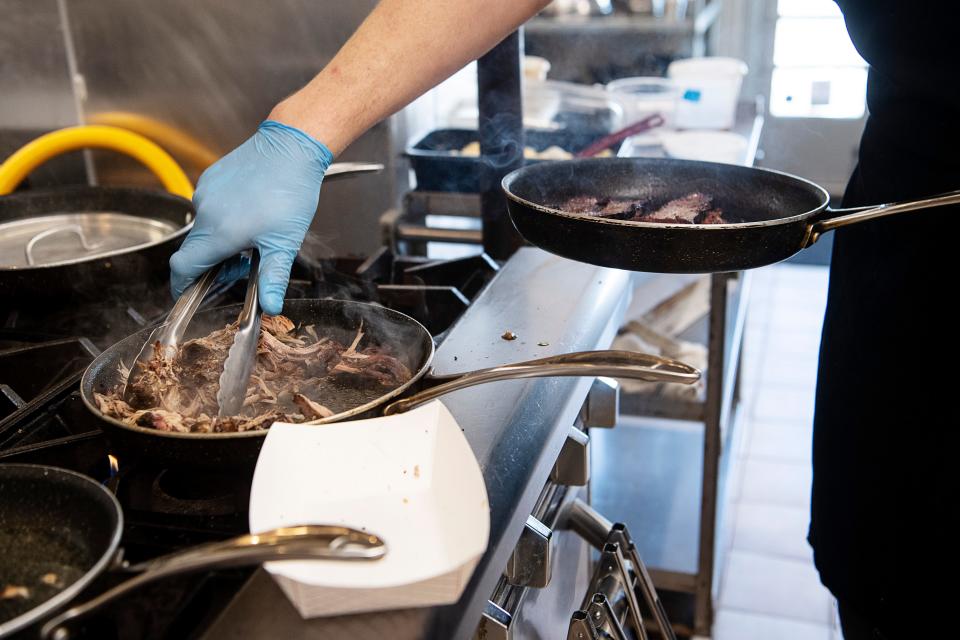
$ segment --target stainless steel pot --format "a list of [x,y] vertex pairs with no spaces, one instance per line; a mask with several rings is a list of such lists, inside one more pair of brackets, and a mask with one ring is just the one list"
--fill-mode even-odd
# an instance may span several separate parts
[[6,299],[68,298],[100,298],[108,296],[112,287],[128,287],[134,284],[160,284],[169,277],[168,260],[191,228],[194,208],[189,200],[160,191],[128,188],[73,186],[55,189],[23,191],[0,197],[0,296]]
[[[194,208],[189,200],[165,192],[136,188],[71,186],[62,188],[23,191],[0,197],[0,295],[6,300],[48,298],[83,299],[105,299],[115,290],[123,296],[132,285],[161,286],[169,279],[169,260],[193,225]],[[383,170],[382,163],[333,163],[326,173],[325,180],[334,180]]]

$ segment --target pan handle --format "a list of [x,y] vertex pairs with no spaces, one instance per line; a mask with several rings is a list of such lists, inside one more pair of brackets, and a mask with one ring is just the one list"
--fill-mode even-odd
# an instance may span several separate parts
[[870,207],[860,207],[848,209],[826,209],[826,216],[808,226],[803,248],[810,246],[817,241],[822,234],[840,227],[905,212],[960,203],[960,191],[954,191],[923,199],[887,204]]
[[147,584],[172,576],[196,571],[255,565],[274,560],[377,560],[385,556],[387,547],[381,538],[373,534],[342,526],[303,525],[275,529],[259,534],[250,534],[223,541],[203,545],[126,568],[137,575],[85,603],[73,607],[49,621],[42,629],[41,636],[46,640],[65,640],[70,637],[69,624],[88,615],[120,597]]
[[447,393],[483,383],[510,379],[563,376],[602,376],[628,378],[650,381],[673,382],[691,384],[700,379],[700,371],[679,361],[652,355],[625,351],[603,350],[570,353],[480,370],[458,375],[432,378],[437,385],[389,404],[384,410],[384,415],[390,415],[407,411]]

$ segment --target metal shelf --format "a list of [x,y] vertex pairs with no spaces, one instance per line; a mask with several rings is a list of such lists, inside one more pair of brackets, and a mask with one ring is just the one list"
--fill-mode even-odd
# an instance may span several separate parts
[[616,13],[606,16],[570,16],[556,17],[538,16],[527,22],[524,28],[529,43],[554,43],[554,47],[547,47],[554,54],[546,56],[564,68],[564,58],[557,46],[573,37],[577,39],[578,47],[593,51],[606,51],[605,55],[612,55],[611,60],[625,61],[615,54],[609,54],[609,48],[627,49],[635,53],[638,46],[652,53],[673,58],[705,55],[707,34],[717,21],[722,0],[700,0],[691,3],[687,16],[683,18],[658,17],[625,13]]
[[548,17],[537,17],[530,20],[524,27],[526,33],[537,35],[543,34],[572,33],[579,35],[595,34],[604,35],[628,35],[650,33],[691,36],[695,33],[695,20],[690,18],[679,19],[656,18],[644,15],[614,15],[593,17],[582,16]]
[[711,0],[695,11],[691,7],[691,15],[680,19],[667,17],[658,18],[651,15],[616,13],[605,16],[583,16],[575,15],[558,17],[538,16],[525,23],[525,32],[534,34],[575,32],[579,34],[599,33],[604,35],[615,34],[650,34],[703,35],[717,20],[722,0]]
[[[749,295],[745,292],[749,287],[750,274],[719,274],[712,276],[711,288],[721,287],[729,289],[726,292],[727,299],[724,305],[727,314],[725,332],[725,342],[728,346],[725,350],[725,361],[723,367],[723,413],[728,415],[732,400],[745,314]],[[648,393],[630,393],[621,390],[620,410],[626,415],[652,417],[666,419],[702,422],[706,416],[707,399],[705,395],[701,398],[689,400],[663,395],[656,391]],[[706,382],[711,374],[712,361],[703,372],[703,378]],[[715,295],[722,295],[719,291]]]
[[[723,563],[719,556],[723,548],[718,542],[718,523],[723,521],[723,499],[732,462],[732,446],[739,408],[738,389],[740,358],[751,279],[750,272],[712,274],[710,285],[710,310],[708,316],[708,362],[704,375],[706,392],[700,400],[685,401],[663,397],[658,394],[621,394],[621,410],[624,414],[703,423],[701,447],[692,447],[689,438],[674,434],[669,450],[677,455],[670,460],[675,473],[662,475],[661,481],[684,487],[681,495],[673,495],[674,500],[683,500],[683,506],[674,508],[671,518],[646,516],[664,529],[648,537],[649,548],[639,548],[646,557],[670,559],[659,567],[654,562],[651,571],[658,588],[692,595],[694,633],[709,636],[713,618],[713,594]],[[758,99],[755,105],[741,105],[736,131],[749,138],[743,164],[749,166],[754,163],[763,120],[764,101]],[[700,476],[699,487],[688,477],[697,470]],[[652,487],[649,491],[670,492],[674,487]],[[690,534],[691,528],[697,528],[696,543]],[[677,546],[677,539],[684,540],[684,545]],[[699,502],[699,514],[694,513]]]

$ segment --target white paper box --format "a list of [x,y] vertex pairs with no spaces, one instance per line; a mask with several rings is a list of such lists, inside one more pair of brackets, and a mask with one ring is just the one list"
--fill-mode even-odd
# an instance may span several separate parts
[[252,533],[293,524],[341,524],[375,533],[384,539],[388,548],[385,559],[372,562],[318,561],[283,561],[264,565],[303,617],[338,615],[352,612],[447,604],[458,600],[489,540],[489,507],[481,470],[455,419],[441,402],[435,401],[414,411],[390,417],[322,425],[273,424],[267,436],[255,470],[250,499],[250,526]]

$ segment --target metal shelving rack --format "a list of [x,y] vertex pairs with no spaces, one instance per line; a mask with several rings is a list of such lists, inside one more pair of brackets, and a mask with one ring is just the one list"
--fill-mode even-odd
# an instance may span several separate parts
[[[650,568],[657,588],[693,596],[693,629],[696,634],[709,635],[713,617],[713,594],[719,578],[718,559],[721,549],[718,538],[718,524],[721,520],[721,508],[734,430],[740,405],[738,390],[740,357],[750,286],[750,272],[713,274],[710,280],[707,325],[707,345],[706,390],[702,397],[694,400],[682,400],[657,394],[632,394],[621,391],[621,412],[630,415],[703,423],[702,472],[700,487],[699,535],[693,572]],[[755,105],[740,105],[737,130],[748,137],[749,143],[742,163],[750,167],[755,162],[763,121],[764,101],[759,98]],[[677,460],[675,464],[696,463],[688,460]]]
[[[723,0],[690,0],[684,18],[638,14],[617,10],[609,16],[539,16],[532,19],[525,26],[528,53],[546,56],[553,64],[551,78],[589,83],[603,78],[591,78],[591,67],[605,59],[624,69],[631,67],[639,53],[645,52],[654,56],[669,59],[706,55],[709,33],[717,21]],[[570,41],[576,41],[576,47],[570,47]]]

